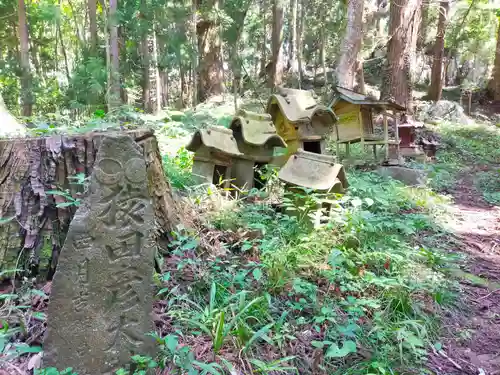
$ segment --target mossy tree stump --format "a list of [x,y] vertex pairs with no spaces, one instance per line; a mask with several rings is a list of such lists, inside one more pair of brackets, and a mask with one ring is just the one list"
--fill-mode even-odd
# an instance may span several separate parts
[[[82,173],[87,177],[91,174],[98,149],[104,133],[89,133],[66,136],[62,135],[41,138],[0,139],[0,271],[22,269],[30,275],[51,279],[56,267],[59,254],[64,242],[69,225],[76,210],[77,206],[55,207],[66,200],[62,196],[47,194],[49,190],[68,190],[74,198],[83,197],[84,193],[81,185],[71,184],[69,177]],[[157,142],[153,132],[149,130],[135,130],[126,132],[142,147],[147,167],[148,185],[150,194],[153,198],[157,238],[167,235],[172,231],[180,220],[170,184],[165,177]]]

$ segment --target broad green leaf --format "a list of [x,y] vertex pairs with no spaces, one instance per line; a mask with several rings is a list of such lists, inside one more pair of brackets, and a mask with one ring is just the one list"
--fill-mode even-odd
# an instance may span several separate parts
[[219,318],[216,329],[214,340],[214,352],[217,353],[220,349],[222,347],[225,336],[224,332],[225,320],[224,322],[225,316],[225,315],[224,311],[221,311],[219,317]]
[[259,281],[261,279],[262,275],[262,270],[259,268],[255,268],[252,273],[253,276],[256,281]]
[[355,199],[352,199],[350,203],[351,203],[352,206],[357,207],[361,206],[362,204],[362,200],[358,198],[353,198]]
[[326,358],[342,358],[346,356],[351,353],[355,353],[357,350],[356,344],[354,341],[348,340],[343,343],[343,344],[342,348],[340,348],[335,344],[331,345],[327,351],[325,355]]
[[178,345],[178,338],[176,335],[170,334],[165,338],[165,342],[168,349],[171,353],[175,353],[176,349]]
[[220,368],[220,365],[213,363],[208,364],[196,361],[193,361],[193,364],[197,366],[202,370],[202,374],[208,374],[217,375],[221,375],[221,372],[220,372],[215,368],[218,367]]
[[38,353],[42,351],[42,348],[38,346],[30,346],[26,344],[14,344],[14,346],[16,350],[20,355],[28,353]]

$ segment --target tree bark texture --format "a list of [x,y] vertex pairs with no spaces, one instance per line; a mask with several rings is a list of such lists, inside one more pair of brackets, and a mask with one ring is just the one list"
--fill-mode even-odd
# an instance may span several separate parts
[[290,27],[289,50],[288,54],[289,56],[289,68],[291,73],[293,74],[297,73],[298,69],[297,52],[297,22],[298,4],[298,0],[291,0],[290,5]]
[[118,29],[117,0],[110,0],[109,12],[108,14],[109,36],[109,52],[110,56],[109,58],[110,66],[108,67],[110,74],[109,92],[108,105],[109,109],[113,109],[121,105],[121,97],[119,63]]
[[[56,208],[56,204],[67,201],[63,197],[45,193],[49,190],[69,191],[75,199],[82,191],[81,186],[69,184],[68,177],[81,173],[90,176],[103,133],[90,133],[84,135],[66,136],[32,139],[12,139],[0,141],[0,217],[4,222],[0,227],[0,270],[17,269],[30,270],[31,275],[50,279],[54,273],[59,253],[64,242],[69,225],[77,207],[66,207]],[[154,203],[157,228],[157,238],[160,239],[175,229],[180,220],[170,184],[165,178],[157,142],[152,132],[145,130],[128,132],[142,148],[147,167],[149,190]]]
[[299,20],[297,24],[297,55],[298,77],[298,88],[301,88],[303,72],[303,46],[304,44],[302,40],[305,33],[304,29],[305,27],[305,8],[307,0],[301,0],[299,6],[300,4],[300,15]]
[[446,0],[441,2],[440,1],[438,26],[436,38],[434,46],[433,57],[433,62],[431,72],[431,81],[428,94],[429,100],[439,101],[442,95],[443,81],[443,68],[445,33],[447,18],[449,10],[449,1]]
[[[223,72],[222,49],[219,22],[212,19],[202,18],[198,20],[197,27],[199,63],[198,101],[204,101],[211,96],[220,94],[224,92]],[[219,8],[219,0],[201,0],[210,4],[203,4],[216,10]]]
[[90,44],[91,56],[97,56],[98,41],[97,18],[97,0],[88,0],[87,6],[88,6],[89,21],[90,39]]
[[260,17],[262,20],[262,36],[260,48],[261,48],[260,65],[260,76],[265,77],[266,73],[267,59],[267,42],[268,38],[267,27],[267,10],[268,0],[260,0],[259,4],[260,6]]
[[347,19],[347,24],[346,33],[341,48],[341,54],[336,73],[337,79],[337,85],[349,89],[354,89],[355,86],[356,76],[358,55],[361,49],[363,34],[362,26],[364,1],[362,0],[348,0]]
[[273,0],[273,13],[272,36],[271,44],[272,46],[272,53],[271,70],[268,83],[269,87],[273,88],[282,84],[283,68],[282,53],[283,37],[284,9],[283,0]]
[[20,48],[21,87],[21,93],[22,115],[28,117],[32,115],[33,105],[32,78],[30,65],[29,40],[28,26],[26,15],[26,8],[24,0],[18,0],[18,21]]
[[421,14],[418,31],[417,50],[420,51],[424,48],[426,40],[428,23],[429,6],[429,2],[427,0],[423,1],[422,0],[421,8],[420,12]]
[[493,77],[490,86],[495,101],[500,101],[500,19],[497,28],[497,35],[496,48],[494,64],[493,73]]
[[390,7],[390,17],[389,34],[390,38],[387,49],[387,60],[384,71],[381,94],[381,100],[391,100],[403,106],[405,106],[409,114],[413,114],[412,101],[413,88],[412,81],[412,63],[416,45],[416,35],[418,31],[418,15],[420,12],[420,4],[422,0],[392,0]]

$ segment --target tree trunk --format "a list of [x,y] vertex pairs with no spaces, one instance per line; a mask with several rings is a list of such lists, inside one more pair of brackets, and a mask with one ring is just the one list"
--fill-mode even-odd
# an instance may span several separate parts
[[260,14],[262,21],[262,34],[263,32],[261,43],[261,49],[260,70],[260,76],[266,77],[267,55],[267,4],[268,0],[260,0]]
[[26,9],[24,0],[18,0],[18,20],[20,48],[21,87],[21,95],[22,115],[28,117],[32,115],[33,107],[33,103],[32,80],[30,64],[29,44],[29,37],[26,13]]
[[[68,82],[68,84],[71,80],[71,78],[68,60],[66,48],[64,44],[63,34],[62,33],[61,28],[60,21],[58,18],[57,23],[57,32],[59,36],[59,39],[61,47],[61,51],[63,55],[64,61],[65,71]],[[60,1],[58,6],[62,6],[62,2]]]
[[151,81],[150,76],[150,62],[149,39],[149,35],[145,34],[141,40],[141,44],[142,68],[142,100],[143,108],[145,112],[152,113],[152,108],[150,94],[150,85]]
[[302,84],[303,72],[303,46],[304,44],[302,40],[304,33],[305,17],[306,11],[305,13],[306,0],[301,0],[300,9],[300,14],[299,21],[297,24],[297,54],[298,76],[298,88],[300,89]]
[[119,54],[118,37],[117,0],[110,0],[108,17],[109,35],[109,60],[110,66],[108,67],[110,80],[109,87],[108,108],[111,110],[120,106],[121,104],[121,90],[119,66]]
[[363,34],[362,26],[364,1],[362,0],[348,0],[347,19],[347,28],[341,49],[341,56],[337,68],[336,77],[337,75],[337,85],[349,89],[354,89],[356,76],[358,56],[361,49]]
[[366,91],[363,66],[363,61],[360,59],[358,59],[356,67],[356,82],[355,91],[362,94],[366,95]]
[[[56,204],[70,201],[62,196],[46,194],[48,190],[69,191],[73,198],[84,198],[84,192],[81,185],[70,184],[68,177],[81,173],[88,177],[91,173],[103,132],[71,137],[57,136],[46,138],[1,140],[0,145],[0,163],[3,167],[0,172],[0,216],[4,222],[0,227],[0,270],[16,269],[31,270],[31,276],[38,276],[42,279],[50,279],[54,273],[59,253],[62,247],[69,225],[77,207],[73,206],[56,208]],[[165,178],[161,158],[154,135],[148,131],[138,130],[129,133],[142,148],[147,168],[150,193],[154,203],[157,226],[157,236],[159,240],[175,229],[179,220],[178,211],[169,182]]]
[[428,18],[429,2],[427,1],[422,1],[421,8],[421,12],[420,10],[421,16],[418,31],[418,33],[417,50],[420,51],[424,48],[426,39],[428,22]]
[[[223,69],[222,53],[221,46],[220,27],[219,22],[211,18],[200,19],[197,24],[198,50],[200,58],[199,69],[198,98],[201,101],[205,101],[211,96],[220,94],[224,92]],[[209,9],[213,9],[216,14],[219,10],[219,0],[202,0],[203,6]]]
[[413,47],[416,42],[415,34],[418,26],[418,14],[421,0],[392,0],[390,8],[390,19],[389,34],[391,37],[388,44],[387,60],[384,72],[381,94],[381,100],[391,100],[403,106],[405,106],[409,114],[413,114],[412,101],[412,93],[413,89],[412,76],[412,59]]
[[493,77],[490,83],[490,88],[493,93],[493,97],[495,101],[500,101],[500,20],[497,29],[497,39],[496,46],[495,59],[493,71]]
[[162,105],[163,107],[167,107],[170,105],[169,100],[169,83],[168,70],[164,68],[159,72],[160,76],[160,79],[162,87]]
[[289,63],[290,73],[296,74],[298,70],[297,51],[297,22],[298,4],[298,0],[291,0],[290,7],[290,20],[289,26],[290,32],[289,49],[288,53],[289,57]]
[[199,57],[197,35],[197,11],[196,0],[192,0],[191,9],[192,14],[191,17],[191,43],[193,50],[193,55],[191,59],[193,67],[192,72],[193,91],[192,92],[192,104],[194,108],[198,103],[198,61]]
[[273,14],[272,37],[271,43],[272,45],[272,51],[271,72],[268,84],[271,89],[282,84],[283,73],[282,55],[282,48],[283,40],[282,35],[284,16],[283,0],[273,0]]
[[323,81],[323,85],[326,89],[328,82],[327,76],[326,61],[326,52],[325,52],[327,40],[326,37],[326,32],[325,28],[321,28],[320,33],[320,43],[321,41],[320,50],[320,55],[321,65],[323,73],[324,83]]
[[90,40],[90,44],[91,56],[97,56],[98,42],[97,16],[97,0],[88,0],[88,8],[89,20]]
[[441,99],[443,84],[443,68],[444,46],[445,31],[446,27],[447,17],[449,10],[449,1],[445,0],[440,3],[438,26],[436,38],[434,46],[433,61],[431,73],[431,81],[428,94],[430,100],[438,101]]

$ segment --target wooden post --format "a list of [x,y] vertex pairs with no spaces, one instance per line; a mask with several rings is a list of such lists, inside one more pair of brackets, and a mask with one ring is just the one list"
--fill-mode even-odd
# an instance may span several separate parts
[[385,152],[386,160],[390,159],[389,158],[389,150],[388,123],[386,108],[384,107],[383,112],[383,116],[384,136]]
[[364,128],[363,123],[361,107],[358,113],[358,118],[360,129],[360,136],[361,146],[362,150],[364,150],[365,142]]
[[396,151],[397,153],[396,156],[399,164],[400,152],[400,148],[399,129],[398,118],[398,114],[395,109],[394,111],[393,109],[393,116],[395,123],[395,133],[396,147]]

